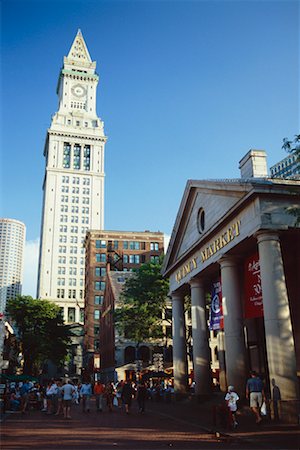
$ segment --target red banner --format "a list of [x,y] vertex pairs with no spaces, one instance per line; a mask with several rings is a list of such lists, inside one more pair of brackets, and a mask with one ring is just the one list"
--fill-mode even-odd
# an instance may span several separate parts
[[244,314],[245,318],[252,318],[263,317],[263,303],[261,283],[261,279],[259,257],[257,253],[249,257],[245,262],[245,312]]

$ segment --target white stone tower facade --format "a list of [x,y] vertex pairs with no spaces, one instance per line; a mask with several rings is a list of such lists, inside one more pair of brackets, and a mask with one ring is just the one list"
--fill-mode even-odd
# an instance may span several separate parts
[[44,192],[37,294],[38,298],[47,299],[54,302],[63,309],[64,319],[66,323],[83,322],[85,257],[83,243],[88,229],[104,229],[104,151],[106,140],[103,123],[96,113],[96,92],[99,78],[95,71],[97,63],[92,61],[80,30],[79,29],[68,55],[64,59],[57,86],[59,101],[58,111],[52,118],[51,125],[47,132],[44,152],[46,167],[43,188]]
[[24,223],[13,219],[1,218],[0,221],[0,312],[3,313],[5,309],[7,301],[12,298],[16,298],[17,295],[21,295],[22,291],[23,266],[26,228]]

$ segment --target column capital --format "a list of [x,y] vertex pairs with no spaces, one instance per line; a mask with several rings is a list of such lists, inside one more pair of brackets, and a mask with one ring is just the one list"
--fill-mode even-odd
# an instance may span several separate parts
[[257,240],[258,244],[265,241],[280,241],[280,238],[278,233],[274,231],[271,231],[263,230],[261,231],[257,231],[259,232],[255,233],[255,236]]
[[236,256],[225,256],[221,258],[218,262],[221,267],[221,269],[227,267],[233,267],[237,266],[240,261],[240,258]]
[[192,278],[189,282],[190,287],[191,289],[196,288],[202,288],[204,287],[204,283],[203,279],[198,277],[199,278]]
[[170,295],[173,303],[173,301],[183,301],[184,299],[184,295],[179,292],[175,291],[170,293]]

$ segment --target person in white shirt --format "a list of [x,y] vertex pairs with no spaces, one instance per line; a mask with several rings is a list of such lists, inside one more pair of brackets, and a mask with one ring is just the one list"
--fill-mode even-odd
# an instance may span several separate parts
[[82,399],[82,411],[85,412],[89,412],[90,410],[90,403],[89,405],[91,394],[92,396],[92,389],[91,385],[88,381],[84,381],[84,382],[81,387],[80,392],[80,396]]
[[238,424],[236,420],[237,402],[239,398],[238,394],[234,391],[234,386],[228,386],[228,390],[225,396],[225,400],[227,404],[232,420],[233,427],[236,428]]
[[73,385],[71,384],[69,380],[66,380],[66,383],[63,385],[61,390],[63,398],[64,412],[64,418],[70,419],[71,417],[70,413],[71,409],[72,399],[75,389]]

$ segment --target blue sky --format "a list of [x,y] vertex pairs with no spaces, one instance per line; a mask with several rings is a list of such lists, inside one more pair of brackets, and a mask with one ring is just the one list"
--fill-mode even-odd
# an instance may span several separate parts
[[108,138],[105,157],[105,229],[159,231],[171,234],[187,179],[239,178],[238,162],[250,148],[266,149],[269,167],[287,155],[281,149],[283,137],[292,137],[299,132],[299,1],[293,1],[100,1],[14,1],[2,0],[1,48],[2,52],[1,89],[2,104],[1,119],[1,216],[15,218],[26,223],[28,242],[38,240],[40,231],[44,167],[43,146],[51,117],[57,110],[56,85],[63,58],[68,52],[78,29],[82,31],[92,59],[97,61],[97,71],[100,76],[97,99],[97,113],[104,121]]

